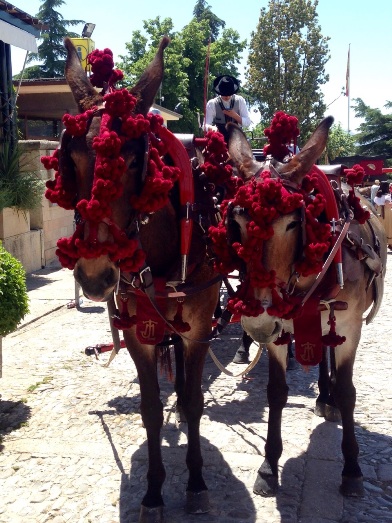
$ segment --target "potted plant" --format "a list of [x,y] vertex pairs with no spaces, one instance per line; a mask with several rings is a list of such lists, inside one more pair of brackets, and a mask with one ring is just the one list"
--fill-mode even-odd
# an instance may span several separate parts
[[[21,151],[18,146],[11,148],[10,143],[4,143],[0,152],[0,238],[2,238],[30,230],[29,211],[38,208],[41,204],[44,187],[44,182],[38,178],[36,174],[26,169],[26,165],[23,165],[21,161]],[[23,217],[25,224],[21,229],[16,227],[15,231],[7,233],[7,227],[17,221]]]
[[22,264],[6,251],[0,241],[0,378],[2,375],[2,337],[14,331],[20,322],[29,311],[28,304],[28,298],[26,284],[26,275]]

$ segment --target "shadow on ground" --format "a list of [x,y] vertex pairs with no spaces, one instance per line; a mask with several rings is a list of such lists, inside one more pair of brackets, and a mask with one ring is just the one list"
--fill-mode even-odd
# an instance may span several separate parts
[[[6,433],[8,434],[13,431],[19,429],[23,423],[25,423],[29,420],[31,415],[31,408],[21,401],[2,401],[0,398],[0,438]],[[0,451],[4,448],[0,443]]]

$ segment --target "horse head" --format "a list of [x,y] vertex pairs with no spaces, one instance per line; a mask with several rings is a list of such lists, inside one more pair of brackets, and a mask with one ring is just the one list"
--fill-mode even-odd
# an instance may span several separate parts
[[289,317],[288,300],[291,286],[295,278],[296,290],[309,287],[316,275],[305,270],[302,278],[298,279],[298,265],[303,263],[305,225],[304,220],[305,208],[303,191],[301,185],[326,146],[328,131],[333,121],[332,116],[323,120],[300,152],[282,162],[272,159],[264,163],[255,160],[247,140],[240,128],[234,124],[229,124],[229,150],[230,156],[244,184],[233,203],[228,222],[234,227],[237,241],[234,246],[244,262],[245,286],[240,293],[242,313],[241,322],[244,329],[256,341],[260,343],[274,342],[282,332],[284,318]]
[[[150,135],[151,128],[162,123],[156,115],[147,115],[163,78],[163,52],[170,40],[164,37],[154,58],[132,89],[114,89],[113,85],[122,72],[112,69],[101,83],[95,72],[89,79],[83,69],[75,48],[69,38],[64,39],[67,52],[65,75],[80,112],[77,117],[68,117],[64,121],[66,127],[58,154],[59,180],[56,187],[57,193],[68,191],[70,195],[68,208],[76,209],[76,231],[74,237],[65,245],[59,244],[60,254],[69,261],[62,264],[74,269],[75,278],[88,298],[97,301],[107,301],[119,281],[120,270],[130,271],[141,266],[148,237],[148,230],[140,240],[131,239],[134,229],[138,228],[142,220],[148,221],[149,209],[145,212],[140,200],[144,198],[142,193],[149,167],[159,168],[159,155],[153,153]],[[104,60],[109,57],[96,56],[97,61]],[[104,87],[99,92],[94,86]]]

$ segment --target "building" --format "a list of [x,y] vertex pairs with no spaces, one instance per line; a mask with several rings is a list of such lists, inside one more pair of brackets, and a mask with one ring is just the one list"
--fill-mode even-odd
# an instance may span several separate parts
[[[55,79],[42,79],[22,80],[19,87],[19,92],[17,102],[17,111],[19,122],[19,127],[24,139],[28,140],[35,139],[46,139],[51,140],[56,139],[60,136],[62,128],[62,118],[65,113],[74,114],[78,114],[78,108],[65,78],[57,78]],[[153,108],[159,112],[164,120],[164,123],[170,128],[170,121],[178,120],[183,116],[154,103]],[[14,81],[15,89],[18,85],[18,81]]]

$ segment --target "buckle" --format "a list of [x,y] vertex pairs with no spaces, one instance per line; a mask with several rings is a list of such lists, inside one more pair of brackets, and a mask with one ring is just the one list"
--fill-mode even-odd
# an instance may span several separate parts
[[[139,278],[141,283],[144,287],[148,287],[152,282],[152,275],[151,270],[149,266],[146,266],[139,274]],[[150,280],[147,282],[148,278]]]

